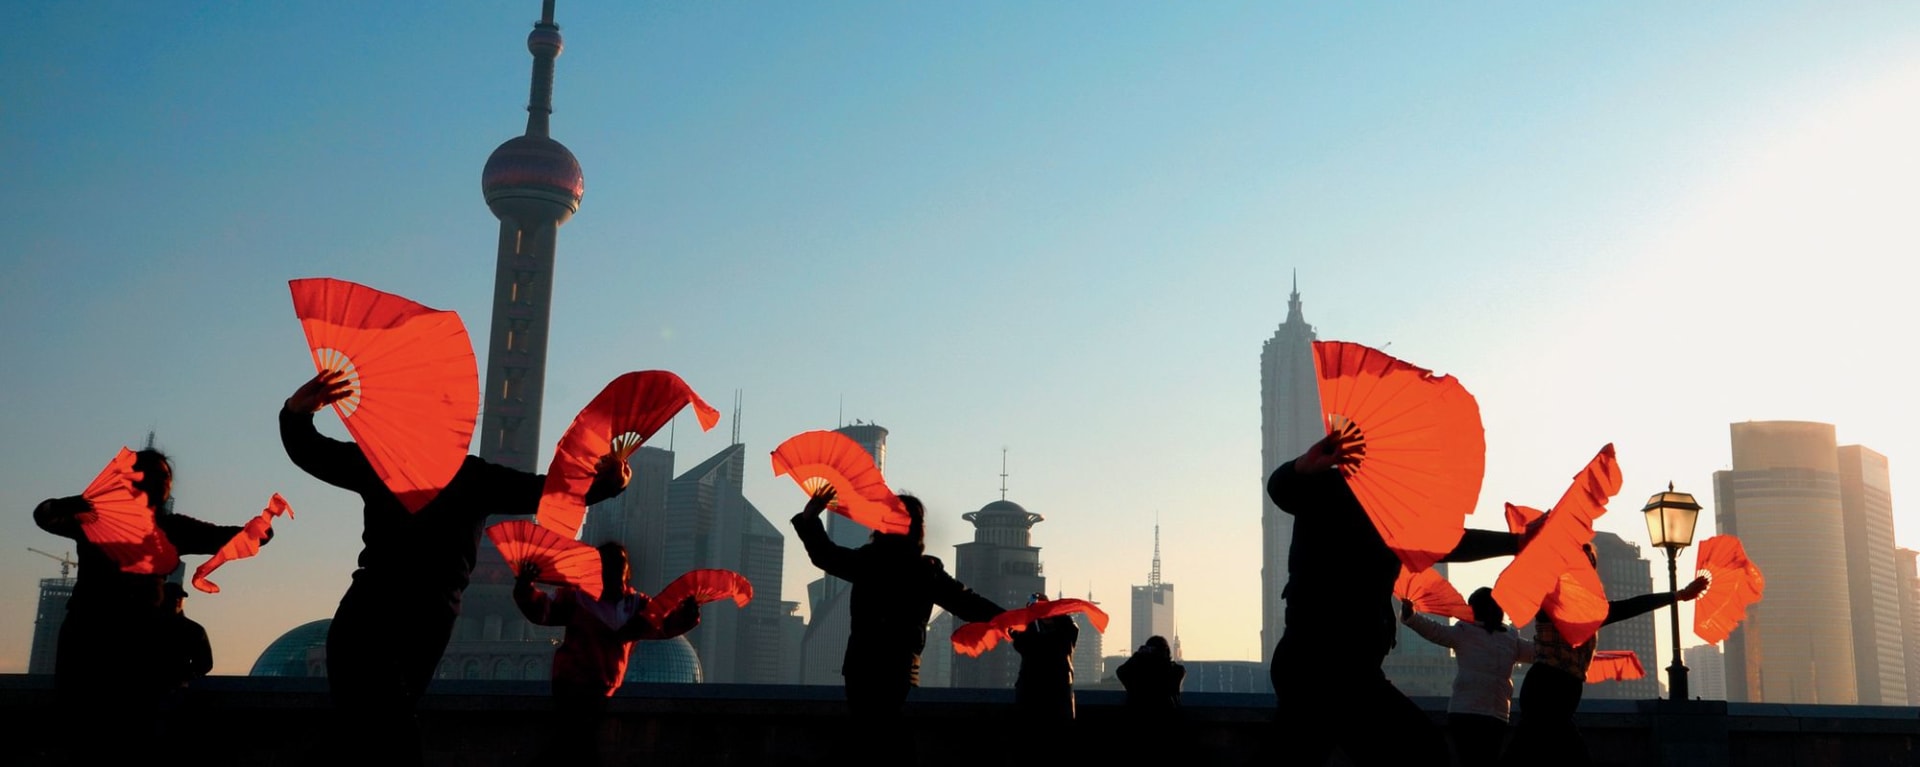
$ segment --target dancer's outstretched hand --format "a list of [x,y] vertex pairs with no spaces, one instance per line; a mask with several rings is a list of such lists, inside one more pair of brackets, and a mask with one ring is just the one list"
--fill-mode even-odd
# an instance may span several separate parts
[[353,392],[353,385],[342,371],[327,370],[321,372],[300,386],[285,402],[284,406],[289,412],[304,413],[313,413],[328,405],[351,396]]

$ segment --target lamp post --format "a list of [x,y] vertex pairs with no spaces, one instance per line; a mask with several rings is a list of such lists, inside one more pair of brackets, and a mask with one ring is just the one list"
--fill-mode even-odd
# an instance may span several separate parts
[[[1677,553],[1691,544],[1701,507],[1689,493],[1675,492],[1670,481],[1668,490],[1652,496],[1643,508],[1652,546],[1667,549],[1670,592],[1677,592]],[[1670,700],[1683,701],[1688,699],[1687,669],[1682,661],[1678,612],[1679,605],[1677,600],[1671,607],[1672,663],[1668,668]]]

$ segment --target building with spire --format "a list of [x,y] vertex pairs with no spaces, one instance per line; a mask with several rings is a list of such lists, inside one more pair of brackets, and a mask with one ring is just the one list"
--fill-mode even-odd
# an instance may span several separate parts
[[[489,157],[481,173],[482,196],[499,223],[492,322],[486,350],[487,367],[476,440],[480,458],[529,473],[543,470],[538,452],[557,231],[579,208],[584,188],[582,168],[572,153],[549,135],[555,64],[564,47],[552,0],[544,0],[541,15],[526,43],[533,60],[525,133],[500,144]],[[476,662],[488,679],[496,667],[508,678],[519,678],[528,658],[550,656],[558,630],[528,625],[511,600],[512,573],[493,547],[482,546],[448,653],[443,668],[466,668]]]
[[1272,651],[1285,629],[1285,607],[1282,596],[1288,577],[1289,548],[1292,540],[1293,518],[1278,508],[1265,493],[1266,476],[1280,465],[1296,457],[1324,435],[1312,346],[1316,336],[1314,328],[1305,322],[1296,278],[1289,298],[1287,318],[1263,344],[1261,355],[1261,383],[1262,447],[1259,485],[1262,508],[1261,633],[1260,639],[1263,662],[1270,662]]
[[[1005,473],[1003,458],[1001,498],[962,516],[976,528],[973,541],[956,545],[955,577],[975,592],[1004,608],[1025,607],[1032,595],[1046,593],[1046,585],[1039,547],[1031,544],[1031,528],[1045,518],[1006,499]],[[1019,657],[1016,652],[987,652],[976,658],[957,656],[953,658],[953,686],[965,688],[1012,688],[1018,671]]]
[[1175,614],[1174,585],[1162,580],[1159,534],[1159,526],[1156,522],[1154,530],[1154,546],[1152,563],[1146,585],[1134,585],[1131,592],[1131,644],[1133,648],[1144,646],[1148,638],[1156,635],[1165,638],[1173,649],[1175,660],[1181,657]]

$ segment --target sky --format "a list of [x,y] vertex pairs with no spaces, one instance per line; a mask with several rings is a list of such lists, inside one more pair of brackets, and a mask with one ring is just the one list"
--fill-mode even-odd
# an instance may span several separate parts
[[[1920,9],[1901,3],[1508,4],[563,2],[552,129],[586,171],[582,210],[559,231],[542,450],[604,383],[627,370],[670,369],[722,409],[739,391],[743,408],[703,435],[686,418],[672,436],[681,471],[726,446],[735,428],[751,451],[860,418],[889,428],[888,480],[930,504],[929,548],[946,558],[972,534],[959,515],[1004,496],[1045,518],[1034,530],[1050,588],[1096,599],[1125,628],[1129,587],[1147,581],[1156,522],[1187,659],[1258,659],[1261,488],[1259,358],[1295,283],[1320,338],[1362,342],[1460,380],[1481,404],[1488,470],[1471,527],[1500,528],[1503,502],[1548,507],[1602,444],[1615,444],[1627,483],[1599,528],[1645,544],[1639,506],[1670,481],[1705,504],[1700,538],[1712,531],[1713,471],[1729,468],[1729,423],[1751,420],[1816,420],[1889,458],[1899,544],[1920,547],[1920,416],[1911,399],[1915,318],[1905,262],[1919,252]],[[0,410],[0,673],[25,670],[38,586],[72,544],[36,529],[28,514],[41,499],[78,494],[120,446],[156,440],[174,455],[178,512],[237,525],[280,491],[297,510],[263,555],[222,569],[222,594],[190,597],[187,612],[210,629],[219,674],[243,674],[273,637],[333,612],[358,553],[359,500],[292,467],[279,446],[273,413],[313,370],[285,286],[294,277],[337,276],[460,313],[476,338],[488,331],[497,225],[480,196],[479,170],[494,147],[524,130],[535,1],[255,3],[30,3],[0,27],[0,226],[0,327],[12,406]],[[747,497],[780,528],[805,497],[769,467],[748,477]],[[781,598],[800,602],[815,572],[790,538]],[[1461,591],[1492,583],[1497,564],[1456,569]],[[1126,652],[1130,636],[1115,628],[1106,652]]]

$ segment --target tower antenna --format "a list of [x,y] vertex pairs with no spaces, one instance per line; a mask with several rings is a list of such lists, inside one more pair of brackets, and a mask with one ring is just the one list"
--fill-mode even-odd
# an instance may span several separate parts
[[1154,528],[1154,549],[1151,569],[1148,584],[1150,588],[1158,588],[1161,584],[1160,532],[1158,521],[1158,514],[1156,510],[1156,522]]
[[732,430],[732,444],[740,444],[740,422],[743,394],[743,390],[735,389],[735,397]]
[[1007,456],[1008,448],[1003,445],[1002,452],[1002,470],[999,476],[1001,477],[1000,500],[1006,500],[1007,492]]

